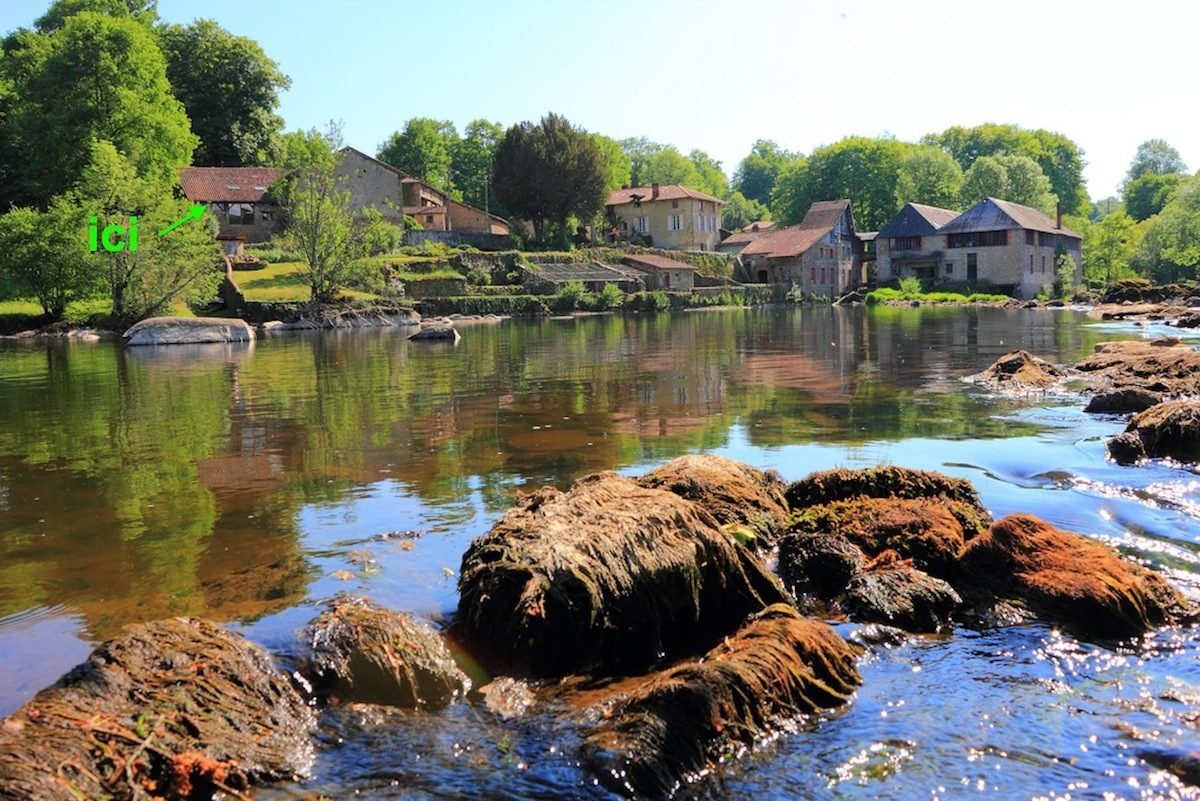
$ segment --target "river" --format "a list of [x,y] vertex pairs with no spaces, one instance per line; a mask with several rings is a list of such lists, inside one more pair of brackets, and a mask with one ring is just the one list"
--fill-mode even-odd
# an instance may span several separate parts
[[[1105,460],[1103,438],[1122,429],[1121,419],[1083,415],[1079,398],[1005,398],[983,393],[960,380],[1018,346],[1057,363],[1075,361],[1101,341],[1150,335],[1134,325],[1096,323],[1072,310],[816,307],[511,321],[465,326],[458,347],[419,345],[388,329],[287,335],[248,345],[123,349],[113,343],[0,342],[0,714],[9,713],[127,623],[182,613],[221,619],[277,653],[293,649],[296,631],[335,593],[354,592],[436,622],[454,613],[459,559],[469,540],[487,530],[520,491],[602,470],[640,473],[680,453],[721,453],[796,479],[815,470],[886,463],[937,470],[971,480],[995,517],[1021,510],[1098,538],[1161,570],[1191,597],[1200,597],[1200,484],[1194,471],[1164,464],[1121,468]],[[1191,798],[1190,791],[1140,758],[1146,748],[1200,749],[1200,636],[1193,630],[1160,632],[1134,648],[1108,649],[1034,625],[922,638],[871,653],[860,662],[865,683],[851,704],[749,754],[701,785],[701,795],[716,798]],[[576,760],[577,731],[537,715],[506,722],[477,707],[459,705],[441,714],[344,710],[327,717],[312,781],[258,792],[258,798],[345,797],[357,790],[372,798],[604,798]]]

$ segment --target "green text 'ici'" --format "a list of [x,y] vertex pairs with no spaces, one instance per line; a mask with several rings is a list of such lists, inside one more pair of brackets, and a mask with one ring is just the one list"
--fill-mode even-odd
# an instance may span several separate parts
[[99,232],[97,216],[90,216],[89,221],[89,250],[96,253],[101,245],[107,252],[116,253],[126,249],[130,251],[136,251],[138,246],[138,216],[130,216],[128,230],[123,226],[115,224],[109,225]]

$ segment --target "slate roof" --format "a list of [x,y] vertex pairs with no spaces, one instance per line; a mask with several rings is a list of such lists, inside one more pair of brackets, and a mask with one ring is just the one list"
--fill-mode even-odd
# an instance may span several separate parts
[[625,256],[623,261],[633,267],[643,267],[655,270],[688,270],[696,272],[697,268],[691,265],[666,257],[647,254],[633,254]]
[[925,236],[933,233],[949,223],[959,216],[958,212],[937,207],[913,203],[908,203],[879,231],[878,236],[882,238],[895,238]]
[[268,201],[270,185],[288,173],[285,169],[258,167],[185,167],[180,169],[180,182],[186,197],[191,201],[208,203],[227,202],[243,202],[250,203]]
[[1036,209],[1002,200],[986,197],[940,229],[939,234],[969,233],[987,231],[1022,229],[1062,235],[1074,238],[1081,238],[1079,234],[1066,228],[1058,228],[1054,220]]
[[632,203],[636,200],[643,202],[670,200],[694,199],[719,204],[724,204],[724,202],[710,195],[675,184],[659,184],[657,197],[653,197],[653,187],[638,187],[621,189],[611,192],[606,205],[613,206]]
[[761,255],[771,258],[787,258],[797,256],[805,252],[814,245],[833,228],[842,214],[850,209],[850,201],[843,199],[834,201],[822,201],[813,204],[803,220],[799,224],[771,231],[753,241],[742,250],[742,255]]

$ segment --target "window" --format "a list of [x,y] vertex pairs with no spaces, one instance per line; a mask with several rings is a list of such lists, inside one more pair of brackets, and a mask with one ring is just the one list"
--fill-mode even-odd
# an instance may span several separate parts
[[679,208],[679,204],[677,200],[673,201],[672,202],[672,208],[675,209]]
[[1041,272],[1044,273],[1046,272],[1046,257],[1043,255],[1041,258]]
[[945,274],[950,276],[953,272],[953,264],[948,262],[945,265]]
[[1043,232],[1038,233],[1039,246],[1048,247],[1052,247],[1055,243],[1055,239],[1054,235]]
[[426,215],[425,218],[425,223],[428,224],[432,224],[434,220],[434,219],[433,215]]
[[702,233],[707,230],[707,219],[703,214],[698,219],[699,225],[699,229]]
[[816,279],[816,267],[810,267],[810,283],[815,283]]
[[681,215],[668,215],[667,222],[668,220],[668,231],[679,231],[683,230]]
[[1026,230],[1025,232],[1026,244],[1031,246],[1035,245],[1035,232],[1031,230]]
[[963,233],[954,233],[947,235],[947,248],[966,248],[996,246],[1003,246],[1007,244],[1007,231],[1002,230],[998,231],[990,231]]
[[820,283],[825,285],[826,281],[826,268],[822,267],[820,270]]
[[234,203],[229,206],[228,215],[228,220],[231,225],[253,225],[255,221],[255,212],[252,204],[238,203]]
[[1029,257],[1030,264],[1029,265],[1029,271],[1032,275],[1034,271],[1034,255],[1031,253]]
[[892,251],[917,250],[921,248],[921,236],[909,237],[895,237],[890,239],[890,247]]
[[636,217],[634,223],[634,228],[638,233],[645,234],[649,232],[649,221],[647,216]]
[[264,222],[271,222],[274,217],[273,211],[263,210],[262,209],[261,213],[261,220]]

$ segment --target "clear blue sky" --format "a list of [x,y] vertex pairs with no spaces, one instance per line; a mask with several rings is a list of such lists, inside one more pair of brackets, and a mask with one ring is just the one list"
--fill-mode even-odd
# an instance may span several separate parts
[[[160,16],[175,23],[208,16],[235,33],[256,39],[293,80],[280,108],[289,128],[319,126],[341,119],[347,143],[371,152],[410,116],[450,119],[461,129],[480,116],[508,125],[553,111],[590,130],[617,138],[643,136],[687,150],[698,147],[721,161],[729,174],[759,137],[803,153],[848,135],[891,135],[909,141],[956,124],[999,122],[1052,129],[1073,138],[1086,152],[1088,192],[1097,199],[1115,191],[1139,142],[1164,137],[1180,151],[1192,170],[1200,169],[1200,111],[1197,107],[1193,35],[1200,27],[1200,4],[1150,0],[1116,3],[1016,0],[1001,3],[876,0],[839,0],[745,3],[692,0],[606,0],[592,3],[552,0],[390,2],[292,0],[288,3],[160,0]],[[1,0],[0,30],[28,25],[48,7],[48,0]]]

